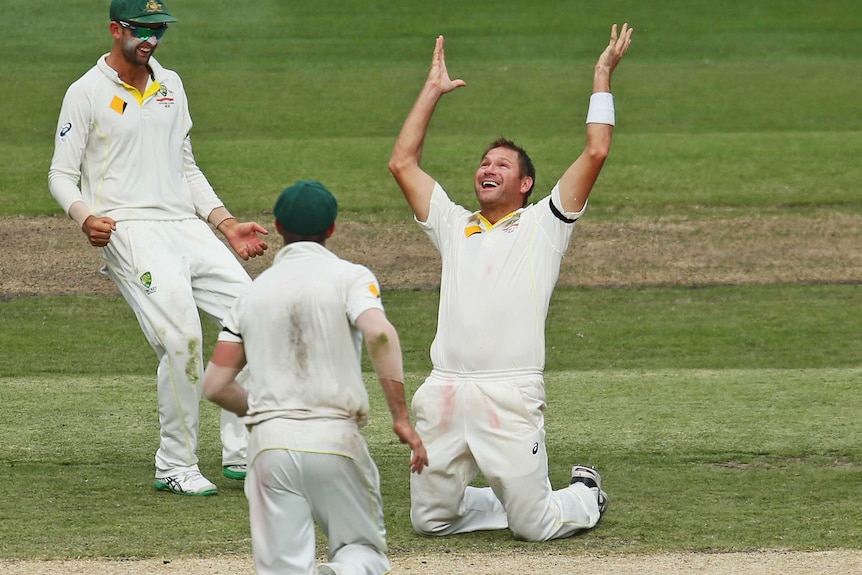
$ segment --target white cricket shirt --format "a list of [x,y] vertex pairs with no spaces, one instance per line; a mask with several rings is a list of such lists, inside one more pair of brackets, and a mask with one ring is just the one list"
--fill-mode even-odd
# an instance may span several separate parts
[[543,369],[545,360],[545,322],[551,296],[559,274],[559,268],[577,219],[587,207],[576,213],[562,213],[569,223],[552,213],[551,204],[562,206],[558,185],[539,202],[520,209],[492,225],[478,214],[453,203],[440,185],[436,182],[432,195],[428,221],[419,223],[440,253],[442,260],[441,287],[437,332],[431,347],[432,364],[435,368],[459,372]]
[[225,327],[218,340],[243,343],[249,370],[247,423],[253,424],[277,417],[291,419],[350,419],[363,426],[367,418],[369,402],[361,371],[362,332],[355,326],[356,317],[371,308],[383,309],[377,280],[366,267],[339,258],[323,246],[314,242],[297,242],[286,246],[278,252],[271,267],[258,276],[247,291],[239,297],[223,322]]
[[165,69],[152,57],[149,62],[152,74],[144,95],[120,80],[116,71],[106,64],[106,54],[98,60],[97,64],[69,87],[64,98],[55,137],[55,149],[49,173],[49,189],[66,213],[75,201],[84,201],[93,215],[110,217],[117,221],[130,220],[179,220],[199,216],[206,219],[212,210],[223,205],[195,162],[189,137],[192,124],[183,84],[175,72]]

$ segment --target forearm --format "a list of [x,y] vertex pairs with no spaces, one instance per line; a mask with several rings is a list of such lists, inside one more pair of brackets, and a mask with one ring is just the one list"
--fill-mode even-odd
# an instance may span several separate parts
[[236,218],[223,206],[219,206],[212,210],[207,217],[208,222],[224,234],[226,229],[237,223]]
[[381,382],[385,380],[390,381],[403,382],[403,365],[400,344],[397,333],[392,325],[383,317],[384,324],[380,326],[378,333],[370,337],[366,334],[366,347],[373,367]]
[[182,149],[183,157],[183,172],[187,181],[196,213],[209,221],[212,213],[220,207],[223,207],[223,203],[200,168],[196,163],[190,138],[187,136],[184,140]]
[[82,194],[78,184],[80,173],[72,169],[59,168],[52,164],[48,174],[48,182],[49,190],[51,194],[63,210],[67,213],[72,204],[77,201],[82,201]]
[[380,325],[380,331],[375,337],[367,339],[367,347],[372,365],[378,377],[393,420],[393,424],[408,422],[409,420],[404,393],[403,380],[403,365],[400,344],[397,333],[387,320],[384,324]]
[[596,64],[594,71],[593,86],[592,93],[607,92],[611,92],[611,69],[606,65],[600,62]]
[[420,163],[424,142],[431,119],[442,94],[439,88],[430,82],[426,82],[415,103],[404,123],[396,141],[389,164],[389,168],[395,175],[406,166],[418,165]]
[[371,344],[369,348],[372,364],[376,372],[392,417],[393,425],[403,424],[409,422],[409,418],[404,394],[402,357],[400,348],[400,344],[394,329],[391,332],[380,337],[377,342]]
[[384,378],[380,378],[380,384],[392,418],[393,425],[409,423],[409,413],[406,402],[403,382],[399,380]]
[[240,416],[246,415],[248,408],[248,393],[235,379],[240,370],[219,365],[209,362],[204,374],[203,386],[205,397],[217,405]]
[[397,332],[394,327],[387,319],[382,309],[376,308],[369,308],[360,314],[356,320],[356,325],[363,334],[367,351],[373,367],[380,381],[389,380],[403,383],[403,367],[400,343]]
[[69,216],[82,228],[85,221],[92,215],[90,209],[82,199],[77,201],[73,202],[68,211]]

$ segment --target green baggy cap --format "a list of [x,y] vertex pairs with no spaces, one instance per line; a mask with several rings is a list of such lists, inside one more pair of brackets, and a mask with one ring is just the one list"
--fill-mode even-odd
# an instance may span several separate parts
[[161,0],[112,0],[110,7],[110,17],[111,21],[120,21],[144,23],[166,23],[177,22],[177,19],[170,15],[164,4]]
[[279,196],[273,209],[274,216],[284,230],[300,236],[312,236],[327,231],[336,220],[338,208],[336,199],[320,182],[309,180],[301,180],[283,190]]

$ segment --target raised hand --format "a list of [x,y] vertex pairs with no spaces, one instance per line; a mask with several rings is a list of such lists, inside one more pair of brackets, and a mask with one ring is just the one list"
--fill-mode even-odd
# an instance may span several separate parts
[[606,69],[609,75],[613,71],[630,46],[633,29],[629,27],[627,23],[624,23],[618,36],[618,29],[616,24],[612,25],[611,32],[610,41],[598,60],[597,67],[602,67]]
[[459,87],[466,86],[466,82],[460,79],[452,80],[449,76],[446,66],[444,48],[444,38],[442,35],[437,37],[430,70],[426,82],[432,84],[438,88],[441,93],[447,93]]

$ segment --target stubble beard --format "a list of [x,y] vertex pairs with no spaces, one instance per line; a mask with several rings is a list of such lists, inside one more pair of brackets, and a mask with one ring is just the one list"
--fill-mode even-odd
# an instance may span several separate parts
[[124,43],[122,52],[127,61],[131,64],[138,66],[147,66],[149,61],[157,46],[151,46],[150,52],[143,56],[138,50],[138,47],[145,43],[141,41],[130,40]]

